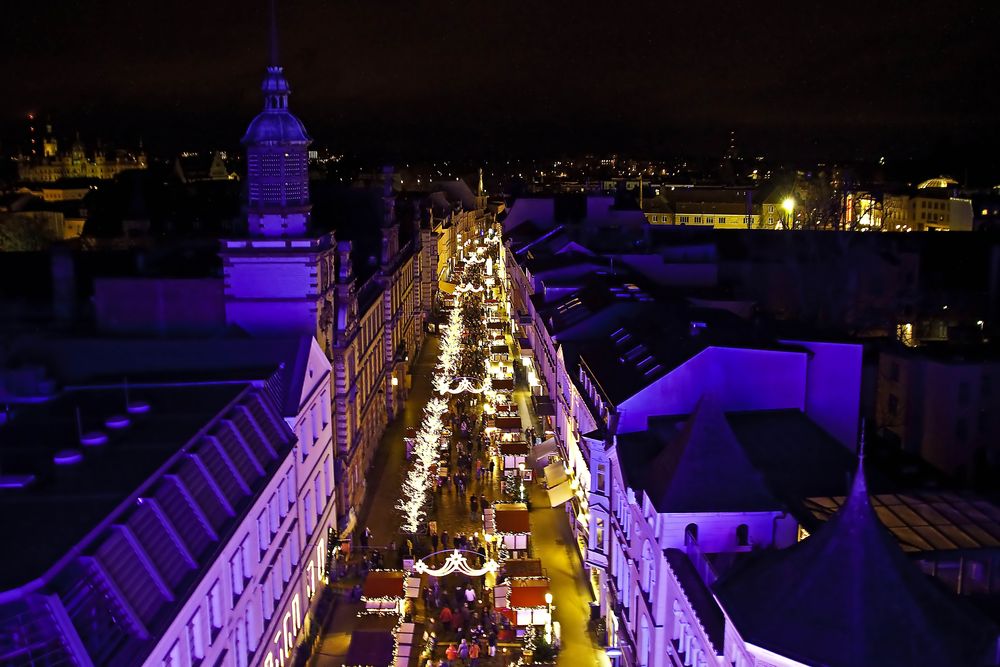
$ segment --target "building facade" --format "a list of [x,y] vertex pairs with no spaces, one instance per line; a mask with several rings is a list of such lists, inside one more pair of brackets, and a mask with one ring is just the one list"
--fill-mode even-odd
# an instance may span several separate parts
[[[8,640],[0,644],[0,660],[10,664],[41,659],[76,665],[278,665],[286,662],[309,629],[326,574],[326,561],[336,519],[329,362],[314,340],[302,337],[294,347],[295,353],[268,376],[250,382],[210,381],[134,385],[124,413],[107,418],[100,430],[87,431],[74,448],[59,450],[77,434],[73,407],[104,415],[120,400],[104,387],[76,387],[17,414],[0,435],[0,452],[8,478],[0,498],[8,521],[65,503],[58,539],[36,533],[22,541],[35,555],[31,563],[10,570],[0,600]],[[10,459],[25,436],[36,439],[41,431],[50,462],[36,458],[30,470]]]
[[123,171],[135,169],[147,169],[147,158],[141,147],[137,153],[119,150],[109,152],[98,150],[89,156],[78,135],[69,151],[59,151],[58,142],[52,134],[52,127],[47,125],[47,135],[43,140],[43,155],[20,159],[17,164],[18,179],[26,182],[43,183],[75,178],[109,180],[114,178]]

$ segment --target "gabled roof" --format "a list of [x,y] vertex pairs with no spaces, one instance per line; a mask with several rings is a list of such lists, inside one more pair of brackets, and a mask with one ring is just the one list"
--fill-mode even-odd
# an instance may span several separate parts
[[635,434],[618,435],[618,453],[629,480],[646,493],[659,513],[746,512],[780,511],[784,507],[769,491],[760,475],[754,468],[737,440],[716,400],[710,396],[702,396],[692,414],[678,431],[671,423],[659,424],[651,419],[650,430],[639,436],[654,441],[652,457],[644,462],[630,455],[630,446]]
[[715,584],[715,592],[741,637],[747,642],[806,664],[852,667],[896,665],[939,667],[993,664],[989,651],[996,643],[998,628],[928,578],[908,559],[878,519],[870,503],[863,470],[860,465],[846,503],[837,515],[811,537],[785,550],[763,554],[731,572]]

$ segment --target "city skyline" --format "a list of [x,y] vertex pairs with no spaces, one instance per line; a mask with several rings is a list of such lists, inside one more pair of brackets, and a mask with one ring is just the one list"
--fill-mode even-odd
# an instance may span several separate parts
[[[366,151],[395,158],[532,155],[584,150],[659,155],[719,155],[734,128],[746,153],[786,159],[919,159],[948,161],[952,171],[989,165],[1000,142],[993,120],[1000,112],[1000,97],[989,79],[997,58],[989,31],[993,9],[973,4],[942,16],[936,3],[913,3],[903,12],[868,7],[862,17],[850,8],[800,8],[779,4],[766,7],[643,3],[615,12],[600,3],[546,4],[525,9],[481,4],[367,7],[300,1],[279,3],[282,62],[296,77],[295,102],[320,144],[338,152]],[[75,15],[50,6],[12,8],[6,67],[19,73],[9,88],[10,103],[0,118],[7,149],[20,140],[27,112],[53,118],[65,136],[77,130],[116,141],[143,139],[156,150],[235,146],[227,130],[254,109],[254,82],[266,56],[254,47],[267,34],[265,6],[184,2],[149,8],[113,1],[101,15]]]

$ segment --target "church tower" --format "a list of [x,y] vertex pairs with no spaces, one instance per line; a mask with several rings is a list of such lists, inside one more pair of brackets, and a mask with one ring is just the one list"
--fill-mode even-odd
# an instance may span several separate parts
[[301,121],[289,111],[290,89],[282,68],[278,63],[276,25],[272,11],[270,60],[261,88],[264,99],[264,108],[250,123],[242,140],[246,150],[248,194],[248,218],[249,234],[256,236],[303,236],[307,231],[310,213],[308,171],[308,147],[311,141]]
[[333,233],[316,236],[310,235],[310,212],[308,165],[308,147],[311,142],[303,124],[289,109],[290,86],[278,61],[276,23],[272,1],[270,58],[261,88],[264,99],[263,109],[250,123],[242,139],[247,159],[247,237],[222,241],[226,322],[253,335],[314,335],[329,357],[333,320],[333,296],[335,281],[335,245]]

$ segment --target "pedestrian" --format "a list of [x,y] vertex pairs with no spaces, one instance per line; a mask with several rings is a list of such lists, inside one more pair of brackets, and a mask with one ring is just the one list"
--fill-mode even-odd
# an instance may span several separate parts
[[490,478],[492,478],[494,474],[495,465],[495,461],[491,458],[489,462],[489,474]]
[[489,657],[495,657],[496,653],[497,635],[495,627],[491,629],[487,639],[488,645],[488,653]]
[[444,531],[440,537],[441,543],[441,547],[444,551],[448,549],[448,532]]
[[445,654],[449,667],[454,667],[454,663],[458,656],[458,647],[453,643],[447,647]]
[[470,648],[468,643],[465,638],[463,638],[458,648],[458,653],[459,657],[462,661],[463,666],[468,664]]
[[431,541],[433,553],[434,552],[438,551],[438,547],[439,537],[436,533],[431,533]]
[[471,518],[475,518],[477,513],[478,503],[478,498],[475,494],[471,494],[469,500],[470,510],[470,514]]
[[453,618],[453,614],[450,608],[446,604],[442,609],[439,615],[439,620],[442,626],[442,632],[449,632]]
[[475,601],[477,596],[475,591],[471,585],[466,586],[465,594],[466,604],[471,607]]
[[479,506],[484,513],[487,508],[487,501],[485,495],[486,494],[480,494],[479,499]]
[[480,650],[480,646],[478,641],[474,641],[469,648],[469,656],[471,663],[471,667],[478,667],[479,662]]

